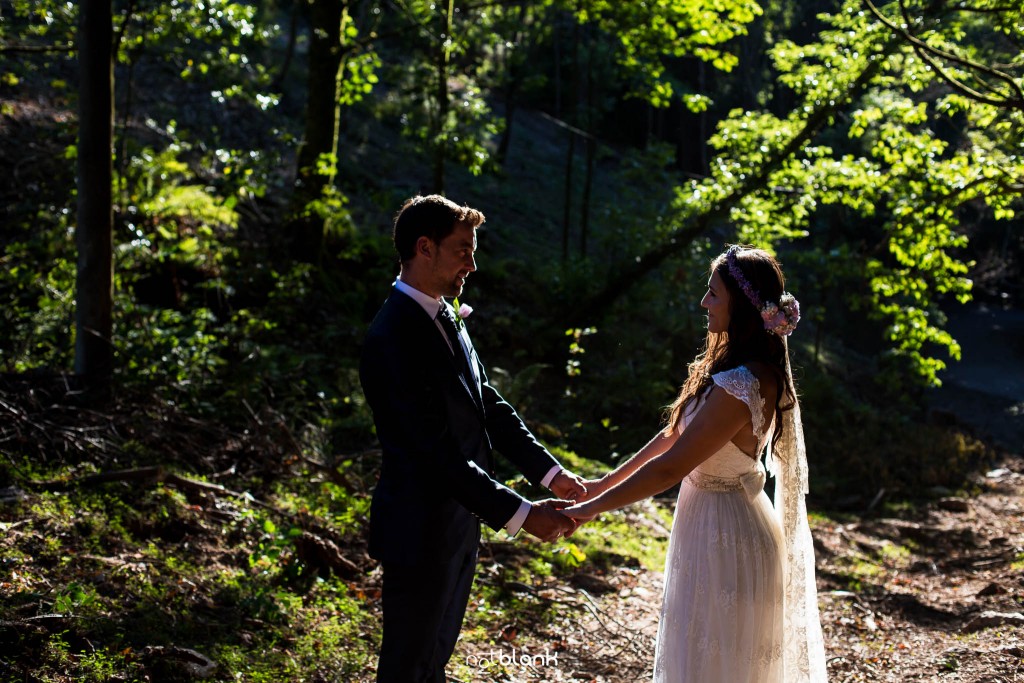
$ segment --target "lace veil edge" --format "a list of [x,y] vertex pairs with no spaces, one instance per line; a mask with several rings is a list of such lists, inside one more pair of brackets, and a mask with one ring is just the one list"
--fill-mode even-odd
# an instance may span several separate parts
[[[794,408],[783,413],[783,433],[774,450],[769,446],[767,461],[767,470],[776,477],[775,508],[781,517],[785,543],[784,604],[786,639],[784,645],[784,680],[788,683],[819,683],[827,680],[825,656],[817,599],[813,542],[808,524],[805,497],[809,490],[807,456],[798,397],[794,397]],[[786,380],[794,387],[787,340],[783,339],[786,349]]]

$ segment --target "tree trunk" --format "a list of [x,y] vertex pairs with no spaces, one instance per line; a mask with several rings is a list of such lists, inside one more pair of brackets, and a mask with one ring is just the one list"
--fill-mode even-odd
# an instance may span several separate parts
[[305,0],[293,0],[292,10],[290,14],[288,37],[284,59],[282,63],[278,74],[271,85],[271,89],[275,91],[280,91],[287,77],[294,54],[297,40],[297,29],[299,17],[299,11],[302,4],[304,4]]
[[[575,143],[578,130],[574,126],[570,131],[570,139],[566,157],[563,226],[563,262],[568,262],[571,224]],[[581,82],[579,76],[580,23],[575,22],[573,27],[572,62],[572,102],[573,125],[578,126],[580,122],[580,92]]]
[[113,220],[113,55],[112,5],[110,0],[83,0],[81,4],[79,34],[79,126],[77,168],[78,197],[76,243],[78,254],[76,280],[76,337],[74,370],[90,391],[102,396],[109,392],[113,368],[112,324],[113,282],[112,236]]
[[585,161],[584,184],[581,200],[580,235],[580,258],[585,260],[587,251],[587,241],[589,229],[589,212],[594,172],[594,164],[597,146],[594,134],[594,113],[595,109],[594,94],[594,64],[595,56],[593,31],[587,31],[589,49],[587,50],[586,103],[584,115],[586,124],[584,128],[587,132],[585,140]]
[[319,172],[318,165],[322,156],[336,154],[338,142],[338,101],[343,53],[341,27],[346,5],[345,0],[311,0],[307,106],[304,137],[298,153],[298,167],[293,199],[293,211],[296,217],[293,226],[293,248],[295,257],[305,261],[314,261],[323,246],[323,219],[305,210],[309,203],[321,197],[324,189],[335,178],[336,160],[327,174]]
[[[497,161],[503,165],[506,161],[511,139],[514,115],[516,110],[516,99],[526,71],[523,66],[517,54],[509,53],[506,63],[504,85],[504,115],[505,125],[496,154]],[[515,32],[513,41],[513,45],[521,45],[526,31],[522,29],[528,25],[528,17],[526,5],[519,5],[518,23],[521,29]]]
[[447,8],[442,18],[442,27],[441,36],[442,44],[437,56],[437,117],[435,135],[433,192],[444,195],[446,164],[448,125],[448,118],[450,107],[448,85],[449,43],[452,39],[454,0],[448,0]]
[[585,156],[586,162],[585,167],[584,186],[581,201],[580,236],[580,241],[579,245],[581,258],[587,258],[587,243],[589,228],[589,211],[591,200],[597,145],[597,140],[592,136],[588,136],[585,140]]
[[505,90],[504,117],[505,124],[499,144],[495,155],[498,163],[504,165],[507,159],[508,151],[510,147],[514,116],[516,108],[514,100],[518,83],[508,83]]
[[447,66],[446,51],[443,47],[439,54],[436,66],[437,70],[437,120],[435,126],[434,147],[433,193],[444,195],[446,157],[447,121],[449,110],[449,102],[447,84]]
[[[674,119],[676,144],[676,165],[688,177],[702,177],[708,174],[709,165],[707,141],[711,124],[709,111],[694,113],[688,110],[684,104],[679,103],[672,106],[677,109]],[[692,59],[693,74],[689,81],[693,83],[694,92],[705,93],[709,90],[706,75],[706,66],[702,60]]]
[[555,97],[554,108],[554,112],[555,118],[560,120],[563,118],[562,107],[562,80],[561,76],[562,72],[561,55],[562,13],[556,14],[552,40],[553,48],[554,74],[554,93]]
[[562,259],[563,263],[568,262],[571,225],[571,217],[573,181],[573,172],[576,134],[573,129],[569,129],[569,141],[566,158],[565,167],[565,178],[562,247]]

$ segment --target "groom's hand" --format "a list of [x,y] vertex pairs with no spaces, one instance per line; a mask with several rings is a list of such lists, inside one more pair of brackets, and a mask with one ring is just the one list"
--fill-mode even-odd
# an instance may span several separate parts
[[548,499],[534,502],[522,528],[532,535],[544,541],[552,541],[564,536],[568,536],[575,530],[577,523],[572,519],[562,514],[560,510],[572,504],[571,501],[552,499]]
[[577,475],[562,468],[550,482],[549,488],[559,499],[573,501],[577,501],[586,500],[588,493],[587,487],[583,479]]

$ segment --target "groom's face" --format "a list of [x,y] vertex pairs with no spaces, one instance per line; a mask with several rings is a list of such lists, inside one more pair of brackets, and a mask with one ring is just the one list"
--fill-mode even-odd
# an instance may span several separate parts
[[466,223],[458,223],[452,232],[437,245],[432,271],[435,284],[443,296],[456,297],[460,295],[468,275],[476,270],[474,255],[477,247],[476,228]]

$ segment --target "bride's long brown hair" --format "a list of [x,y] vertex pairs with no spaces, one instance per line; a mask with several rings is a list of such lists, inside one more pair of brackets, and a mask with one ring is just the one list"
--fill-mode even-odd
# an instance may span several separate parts
[[[766,330],[759,312],[729,272],[725,251],[713,260],[709,270],[711,274],[717,272],[729,294],[729,323],[727,331],[720,333],[708,332],[703,349],[689,366],[688,376],[675,400],[668,408],[668,416],[665,434],[669,435],[676,429],[685,410],[713,384],[712,375],[747,363],[759,361],[768,365],[775,374],[780,388],[775,404],[776,426],[772,440],[773,448],[782,434],[781,412],[794,408],[796,393],[786,374],[786,347],[783,339]],[[742,247],[736,254],[736,263],[742,274],[763,301],[777,303],[785,289],[785,279],[780,265],[774,257],[761,249]]]

